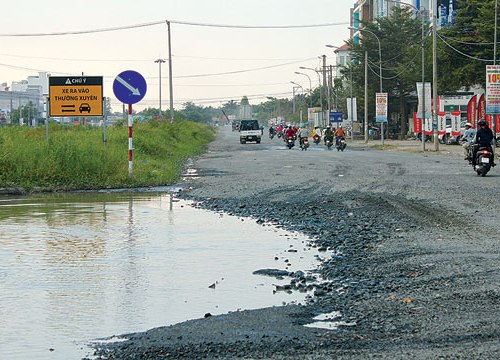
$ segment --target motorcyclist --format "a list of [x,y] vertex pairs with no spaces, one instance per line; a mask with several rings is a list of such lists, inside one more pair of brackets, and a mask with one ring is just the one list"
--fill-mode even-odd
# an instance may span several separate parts
[[319,142],[321,139],[322,131],[320,127],[318,125],[314,130],[312,134],[312,136],[315,141],[315,142]]
[[339,126],[337,130],[335,132],[336,146],[338,145],[340,139],[345,137],[345,133],[341,126]]
[[334,132],[331,126],[330,126],[326,128],[324,135],[324,143],[326,146],[327,140],[333,142]]
[[285,136],[285,141],[287,141],[289,137],[294,138],[295,132],[291,125],[289,125],[285,132],[286,138]]
[[299,132],[299,144],[302,145],[303,143],[303,139],[308,137],[309,133],[308,129],[306,127],[302,127]]
[[476,129],[473,128],[471,123],[467,122],[465,125],[465,131],[460,141],[462,142],[462,146],[464,149],[464,153],[465,155],[464,160],[468,160],[470,161],[473,159],[469,159],[469,153],[471,146],[474,142],[474,139],[476,135]]
[[274,127],[275,126],[270,126],[269,129],[269,136],[271,137],[275,135],[276,135],[277,131]]
[[494,155],[493,150],[491,144],[494,138],[492,130],[490,129],[486,120],[482,119],[477,122],[478,127],[474,141],[472,161],[472,165],[476,166],[476,155],[479,148],[483,147],[488,148],[492,155],[492,162],[491,166],[495,166],[494,159]]

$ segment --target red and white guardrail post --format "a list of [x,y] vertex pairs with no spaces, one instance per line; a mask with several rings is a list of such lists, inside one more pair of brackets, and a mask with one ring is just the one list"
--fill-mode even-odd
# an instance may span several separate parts
[[133,157],[132,136],[132,127],[133,123],[132,112],[132,104],[128,104],[128,173],[129,177],[132,177],[133,171],[133,160],[132,162]]

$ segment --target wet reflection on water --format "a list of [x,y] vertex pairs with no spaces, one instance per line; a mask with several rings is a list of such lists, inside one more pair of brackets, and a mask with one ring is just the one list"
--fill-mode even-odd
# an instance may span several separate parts
[[[291,271],[313,269],[316,251],[305,249],[306,239],[300,235],[287,233],[269,226],[263,227],[253,221],[195,209],[185,202],[174,200],[167,194],[143,193],[85,193],[26,197],[0,197],[0,359],[58,359],[79,358],[89,353],[86,343],[96,338],[142,330],[200,317],[207,313],[216,314],[243,309],[257,308],[304,300],[305,294],[280,292],[273,294],[273,284],[285,283],[272,278],[252,275],[252,271],[263,268],[279,268]],[[290,246],[299,252],[289,252]]]

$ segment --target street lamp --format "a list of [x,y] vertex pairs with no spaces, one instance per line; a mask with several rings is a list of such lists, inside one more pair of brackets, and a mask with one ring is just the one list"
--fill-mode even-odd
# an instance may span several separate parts
[[159,115],[161,118],[162,113],[161,106],[161,64],[166,62],[166,61],[160,58],[154,61],[154,62],[159,64]]
[[319,71],[315,69],[301,66],[301,67],[298,68],[305,70],[309,70],[313,71],[317,74],[320,91],[320,97],[321,113],[321,117],[323,123],[324,112],[323,111],[323,88],[321,82],[321,78],[320,71]]
[[[401,4],[413,8],[416,12],[420,14],[421,20],[421,55],[422,67],[421,71],[422,77],[422,115],[421,113],[422,129],[421,137],[422,143],[422,151],[425,152],[425,142],[424,125],[426,116],[425,99],[425,39],[425,31],[424,6],[419,9],[413,5],[406,3]],[[395,3],[395,1],[390,0],[386,0],[386,1]]]
[[304,73],[296,71],[295,74],[297,74],[305,76],[309,79],[310,87],[309,86],[310,98],[310,106],[312,109],[312,84],[310,76]]
[[295,85],[295,88],[299,88],[302,89],[302,95],[303,93],[303,86],[302,86],[299,84],[293,81],[290,81],[291,84]]
[[294,115],[296,111],[295,100],[295,89],[302,88],[303,90],[302,86],[292,81],[289,82],[296,86],[293,86],[293,96],[292,100],[293,106],[293,113]]
[[[382,81],[382,71],[381,50],[381,43],[379,37],[374,33],[372,31],[365,28],[358,28],[348,27],[348,29],[353,30],[365,31],[371,34],[377,39],[379,50],[379,72],[380,88],[380,92],[381,94],[383,90]],[[383,122],[381,122],[381,142],[383,146],[384,144],[384,131]]]
[[[353,101],[352,76],[352,68],[349,64],[350,78],[350,113],[351,133],[351,138],[352,142],[354,140],[353,131],[353,122],[354,116]],[[340,49],[340,47],[328,44],[324,46],[329,48]]]

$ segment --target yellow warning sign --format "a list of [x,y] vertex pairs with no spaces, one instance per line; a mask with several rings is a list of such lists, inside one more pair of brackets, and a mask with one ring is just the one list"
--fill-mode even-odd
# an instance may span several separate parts
[[49,77],[49,116],[69,117],[78,116],[103,116],[103,94],[102,77],[85,77]]

